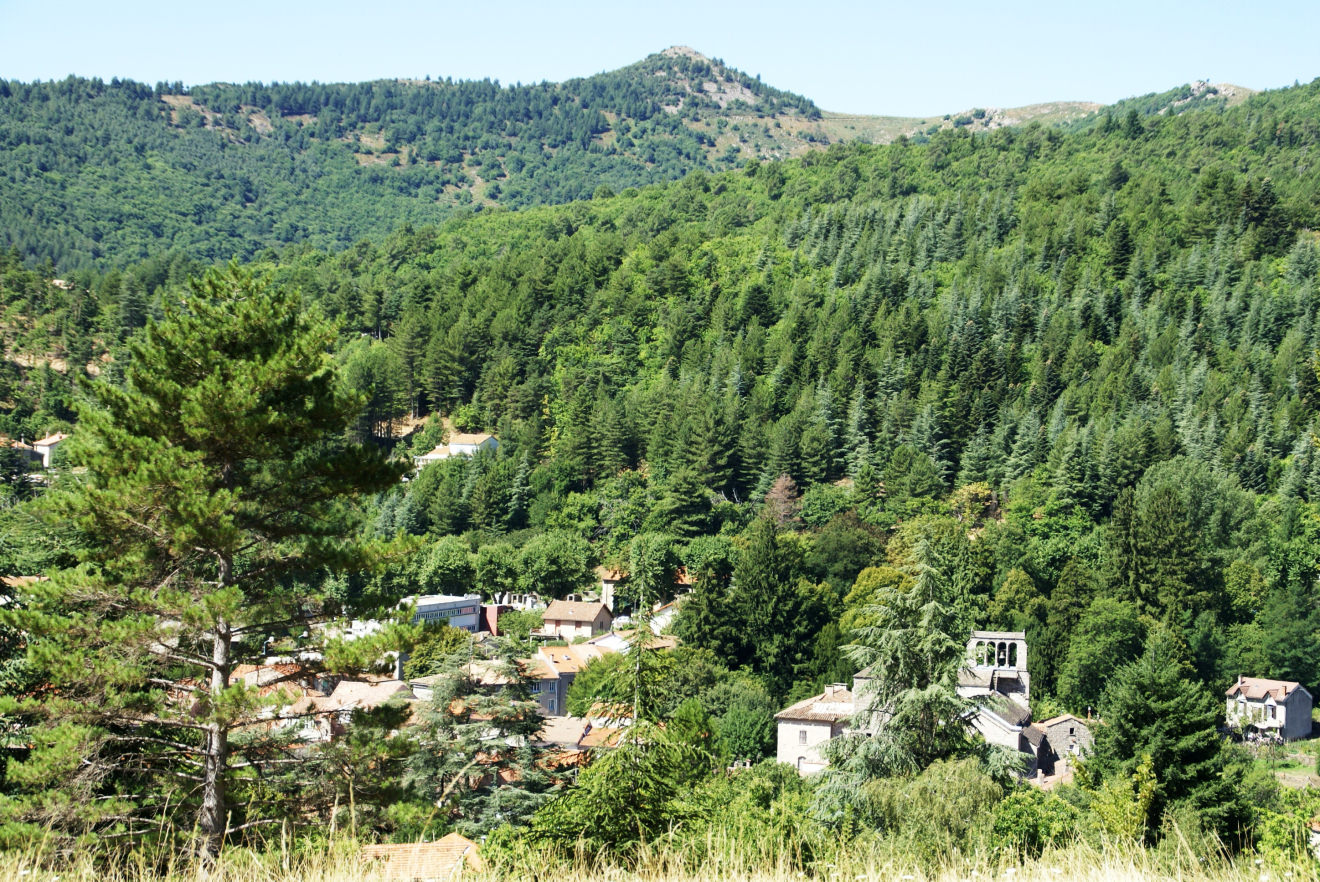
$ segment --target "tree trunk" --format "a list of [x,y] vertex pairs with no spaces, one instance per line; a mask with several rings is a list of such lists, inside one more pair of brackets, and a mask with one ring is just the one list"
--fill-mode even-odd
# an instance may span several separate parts
[[210,690],[212,701],[210,712],[213,716],[209,723],[205,741],[205,759],[202,803],[198,819],[198,828],[201,838],[199,845],[200,856],[205,859],[212,858],[218,854],[227,828],[228,816],[225,788],[225,773],[229,759],[228,722],[215,716],[217,698],[227,686],[231,668],[231,648],[232,635],[228,622],[218,621],[213,632],[213,651]]

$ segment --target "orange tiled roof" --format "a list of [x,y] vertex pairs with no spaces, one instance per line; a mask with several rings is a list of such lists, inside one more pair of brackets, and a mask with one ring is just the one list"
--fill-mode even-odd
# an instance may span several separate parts
[[624,728],[601,726],[599,727],[590,727],[578,741],[578,745],[584,749],[615,746],[623,732]]
[[449,438],[449,444],[474,445],[480,445],[489,440],[493,439],[492,435],[488,433],[454,433]]
[[588,644],[566,646],[543,646],[538,651],[538,659],[544,664],[548,665],[556,674],[577,673],[591,661],[601,657],[606,653],[598,647]]
[[852,716],[854,712],[854,699],[850,691],[845,688],[834,688],[824,693],[807,698],[774,715],[776,720],[784,720],[818,722],[836,722]]
[[345,710],[356,708],[373,708],[383,704],[396,696],[411,698],[411,691],[405,682],[394,680],[387,680],[378,682],[344,681],[339,683],[329,697],[321,702],[321,709],[328,711]]
[[600,601],[586,602],[576,602],[560,600],[554,600],[543,613],[543,620],[547,623],[554,621],[564,621],[580,623],[592,623],[602,610],[608,615],[610,611],[608,607]]

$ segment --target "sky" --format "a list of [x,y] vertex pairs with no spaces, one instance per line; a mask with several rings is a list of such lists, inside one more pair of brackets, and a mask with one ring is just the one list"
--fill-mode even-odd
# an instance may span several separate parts
[[670,45],[686,45],[783,89],[805,95],[827,111],[924,117],[977,107],[1011,107],[1052,100],[1114,101],[1203,79],[1262,90],[1320,77],[1320,1],[1276,0],[1269,4],[1116,0],[1100,3],[947,0],[942,3],[820,0],[737,3],[688,0],[646,3],[508,0],[497,4],[440,2],[394,3],[229,0],[215,4],[92,0],[0,0],[0,78],[23,81],[60,79],[70,74],[198,84],[219,81],[359,81],[386,78],[498,79],[501,83],[558,81],[622,67]]

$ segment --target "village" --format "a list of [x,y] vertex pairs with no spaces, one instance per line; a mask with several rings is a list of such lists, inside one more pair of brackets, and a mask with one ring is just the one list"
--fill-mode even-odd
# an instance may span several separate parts
[[[298,750],[331,745],[351,734],[355,723],[384,708],[398,709],[401,728],[417,724],[421,711],[452,691],[456,677],[476,693],[496,700],[511,691],[534,702],[540,725],[533,734],[513,736],[493,725],[479,737],[488,744],[491,767],[499,751],[531,743],[544,752],[543,767],[554,775],[569,777],[626,740],[637,710],[626,701],[595,700],[572,714],[569,693],[580,673],[613,657],[675,650],[681,642],[673,633],[676,618],[694,588],[694,579],[679,565],[657,602],[618,616],[619,596],[627,596],[628,573],[598,565],[594,589],[551,600],[533,592],[412,595],[398,600],[396,611],[424,634],[462,632],[466,656],[442,670],[409,674],[409,654],[393,651],[378,659],[373,673],[348,676],[326,674],[321,653],[297,648],[333,638],[351,641],[380,633],[387,624],[373,620],[314,626],[303,641],[269,641],[263,662],[233,667],[228,683],[250,691],[264,707],[253,724]],[[1040,718],[1033,711],[1031,653],[1026,630],[971,630],[951,690],[961,702],[963,721],[986,744],[1010,753],[1017,779],[1043,792],[1073,782],[1078,763],[1088,757],[1103,721],[1089,706],[1084,716],[1057,711]],[[806,778],[828,769],[830,743],[842,737],[871,737],[892,722],[892,710],[877,697],[875,666],[856,671],[850,683],[837,682],[774,713],[771,757]],[[1239,675],[1225,693],[1221,735],[1260,748],[1311,738],[1313,696],[1301,683]],[[403,879],[480,868],[479,843],[452,831],[434,843],[369,846],[367,856],[385,861],[390,874]],[[413,458],[412,479],[434,462],[494,454],[500,442],[492,434],[450,432],[445,442]],[[6,443],[26,459],[37,481],[45,481],[55,467],[51,457],[69,435],[58,433],[29,444],[15,440]],[[522,651],[510,664],[497,658],[496,646],[507,652],[506,618],[511,613],[522,628]],[[31,584],[35,577],[8,577],[12,589]],[[176,683],[177,701],[187,701],[188,683]],[[1311,825],[1312,840],[1320,838],[1320,825]],[[474,781],[485,775],[478,760]]]
[[[546,601],[534,595],[507,596],[485,603],[480,595],[411,597],[402,602],[416,624],[456,628],[470,634],[469,661],[454,672],[408,677],[402,674],[406,657],[393,658],[393,672],[359,679],[318,678],[292,658],[276,658],[235,669],[232,679],[276,699],[266,725],[286,730],[304,744],[329,743],[349,732],[356,714],[388,705],[414,707],[432,701],[445,678],[464,676],[483,694],[497,697],[517,679],[482,649],[500,635],[499,618],[510,611],[539,613],[543,625],[530,635],[538,646],[515,663],[543,719],[533,741],[548,752],[548,766],[565,774],[588,765],[594,754],[616,748],[634,722],[628,705],[596,703],[586,717],[568,713],[568,692],[577,674],[608,655],[672,650],[679,642],[667,632],[684,597],[658,605],[638,624],[614,616],[606,600],[627,576],[601,567],[600,596]],[[1022,780],[1043,791],[1072,781],[1077,763],[1087,757],[1102,719],[1063,713],[1038,721],[1032,715],[1028,643],[1024,632],[976,630],[969,635],[955,690],[972,708],[968,721],[984,742],[1017,752]],[[828,768],[823,747],[843,735],[869,735],[887,722],[887,713],[872,700],[871,672],[863,669],[850,684],[837,683],[776,713],[774,759],[809,777]],[[1253,743],[1281,744],[1311,737],[1312,695],[1302,684],[1241,675],[1225,695],[1223,734]],[[480,868],[479,843],[453,832],[432,843],[369,846],[367,856],[384,862],[391,878],[430,877]],[[348,633],[371,633],[377,623],[354,622]],[[493,727],[484,738],[510,741]],[[1320,829],[1311,829],[1313,843],[1320,838]],[[646,628],[646,639],[638,640],[638,628]]]

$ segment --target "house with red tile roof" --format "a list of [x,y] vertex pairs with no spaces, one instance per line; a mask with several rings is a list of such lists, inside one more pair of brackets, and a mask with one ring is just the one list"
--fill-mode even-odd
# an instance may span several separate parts
[[600,601],[580,601],[556,600],[549,604],[543,615],[542,635],[553,637],[568,641],[581,637],[590,638],[609,630],[613,622],[613,615],[607,605]]

